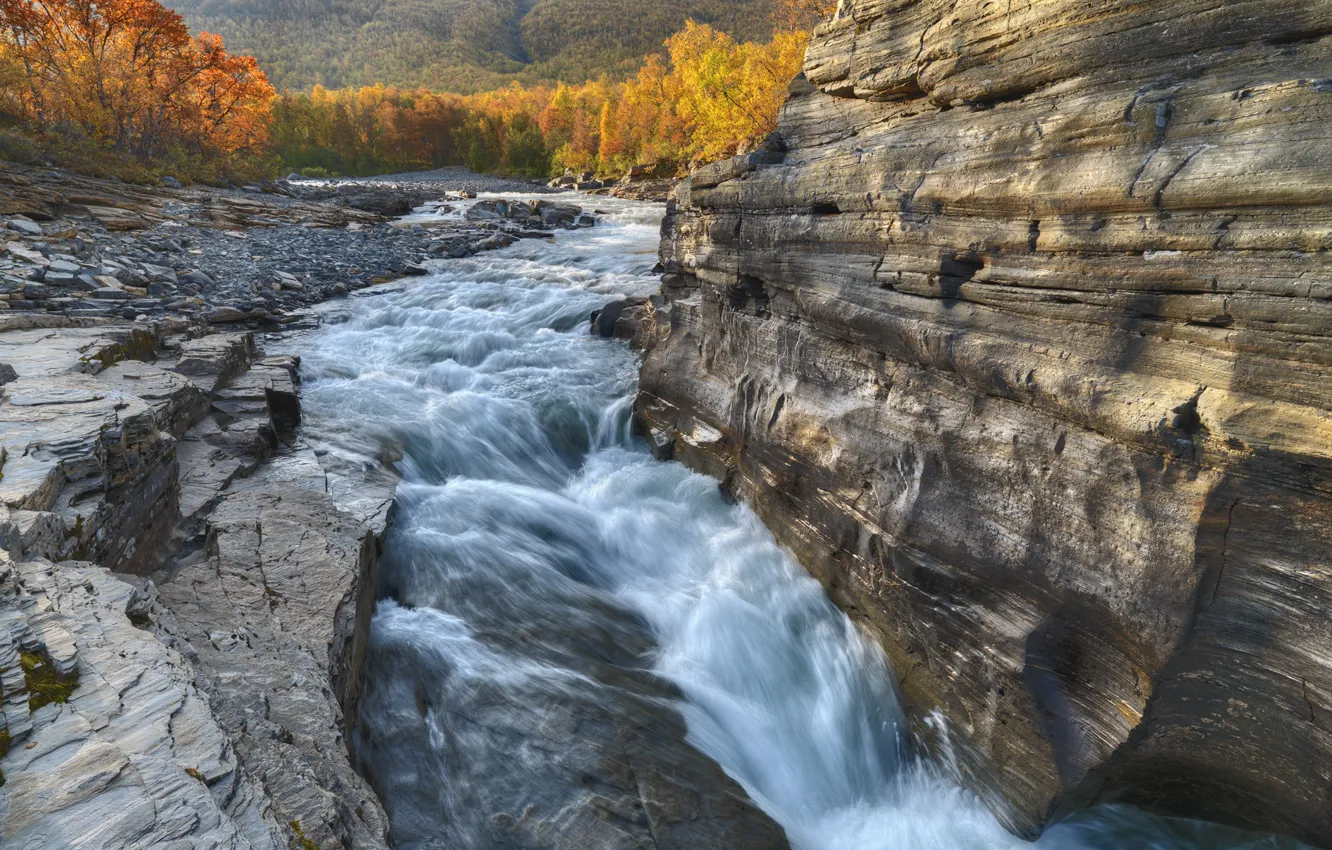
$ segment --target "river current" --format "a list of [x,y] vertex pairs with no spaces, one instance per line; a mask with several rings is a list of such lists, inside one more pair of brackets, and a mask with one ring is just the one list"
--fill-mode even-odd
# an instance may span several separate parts
[[[1295,848],[1294,842],[1101,806],[1053,826],[1034,844],[1010,835],[991,812],[953,780],[947,762],[920,757],[907,737],[886,661],[776,542],[748,508],[726,502],[715,482],[672,462],[656,462],[629,429],[638,361],[623,343],[590,338],[587,316],[616,296],[653,293],[660,206],[597,198],[601,225],[438,265],[432,274],[370,297],[358,298],[311,338],[303,354],[308,431],[332,450],[393,459],[403,476],[381,576],[361,718],[368,729],[394,730],[359,748],[365,769],[386,802],[399,848],[486,848],[489,827],[473,815],[484,784],[541,780],[542,764],[521,770],[488,739],[469,741],[442,717],[504,704],[506,711],[540,713],[553,695],[578,691],[591,669],[625,652],[677,687],[690,743],[720,764],[804,850],[1225,850]],[[650,634],[649,644],[624,647],[615,635]]]

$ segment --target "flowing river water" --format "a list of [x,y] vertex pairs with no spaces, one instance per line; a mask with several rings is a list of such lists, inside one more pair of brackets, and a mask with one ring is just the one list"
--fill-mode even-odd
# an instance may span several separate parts
[[440,849],[497,847],[483,802],[500,797],[543,799],[538,783],[564,781],[514,729],[557,704],[574,714],[593,710],[608,668],[646,667],[669,683],[693,745],[719,763],[786,832],[793,846],[810,850],[1005,850],[1032,846],[1054,850],[1179,850],[1299,847],[1296,843],[1106,806],[1058,823],[1033,845],[1008,833],[994,815],[950,778],[947,765],[916,756],[904,726],[886,661],[745,507],[725,502],[715,482],[672,462],[657,462],[630,433],[638,361],[623,343],[592,339],[587,332],[588,314],[616,296],[653,293],[660,206],[596,198],[600,226],[439,265],[432,275],[352,304],[312,337],[303,352],[308,430],[328,447],[394,459],[403,477],[380,579],[381,600],[373,622],[359,753],[389,811],[398,847]]

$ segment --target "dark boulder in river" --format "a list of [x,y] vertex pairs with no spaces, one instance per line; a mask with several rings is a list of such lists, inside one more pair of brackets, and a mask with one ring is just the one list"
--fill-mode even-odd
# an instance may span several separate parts
[[1331,156],[1313,131],[1332,122],[1332,5],[1274,0],[1157,3],[844,0],[835,21],[818,28],[779,124],[787,148],[701,168],[679,189],[663,245],[665,307],[656,311],[637,409],[641,425],[683,461],[728,481],[891,657],[916,731],[939,744],[930,713],[947,715],[963,777],[1028,831],[1088,801],[1118,801],[1286,832],[1332,847],[1332,430]]
[[650,298],[638,296],[615,301],[592,313],[590,331],[594,335],[605,339],[618,338],[632,341],[636,339],[644,311],[650,304]]

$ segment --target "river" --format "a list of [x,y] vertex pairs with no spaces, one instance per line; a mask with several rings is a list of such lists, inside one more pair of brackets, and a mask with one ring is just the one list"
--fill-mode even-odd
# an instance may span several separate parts
[[601,226],[438,265],[432,275],[352,304],[311,338],[304,356],[306,427],[326,448],[395,459],[404,477],[381,574],[358,745],[363,768],[385,799],[399,848],[483,848],[501,845],[487,801],[549,796],[530,784],[566,781],[521,731],[594,709],[598,695],[651,687],[639,666],[676,686],[667,696],[685,716],[689,742],[720,764],[785,831],[793,846],[810,850],[912,850],[1294,848],[1296,843],[1109,806],[1086,812],[1050,828],[1034,845],[1015,837],[939,763],[917,756],[907,737],[886,661],[774,540],[749,509],[725,501],[715,482],[671,462],[656,462],[629,431],[638,360],[624,344],[588,337],[588,314],[615,296],[652,293],[661,207],[600,198]]

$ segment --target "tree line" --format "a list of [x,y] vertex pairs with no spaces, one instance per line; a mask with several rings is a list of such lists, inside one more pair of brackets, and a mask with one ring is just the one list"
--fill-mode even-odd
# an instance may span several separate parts
[[779,0],[776,34],[767,42],[741,42],[710,26],[689,21],[627,79],[524,87],[516,82],[495,91],[462,95],[381,86],[277,95],[253,57],[228,54],[217,35],[190,34],[181,17],[154,0],[0,0],[0,126],[0,158],[16,158],[13,138],[34,139],[39,157],[131,177],[157,172],[192,180],[225,174],[254,176],[293,168],[315,174],[357,176],[461,164],[476,171],[543,177],[569,169],[613,175],[642,164],[665,176],[680,173],[698,163],[727,156],[771,131],[788,85],[800,68],[807,37],[805,30],[830,0]]
[[309,91],[317,84],[330,88],[354,88],[375,84],[468,94],[502,88],[515,80],[525,85],[598,79],[604,74],[619,81],[633,74],[645,55],[659,51],[663,42],[691,19],[729,33],[739,41],[765,40],[773,34],[772,8],[779,0],[433,0],[163,0],[184,15],[190,26],[221,34],[232,48],[257,56],[269,77],[280,90]]
[[275,103],[272,130],[274,147],[285,164],[317,173],[360,175],[462,164],[476,171],[542,177],[570,169],[614,176],[635,165],[648,165],[661,174],[678,174],[696,163],[724,157],[772,130],[789,82],[799,70],[807,38],[802,31],[781,31],[766,43],[740,43],[711,27],[691,22],[667,41],[664,55],[648,57],[634,77],[620,83],[601,79],[580,84],[524,87],[515,83],[501,90],[466,96],[380,86],[282,95]]

